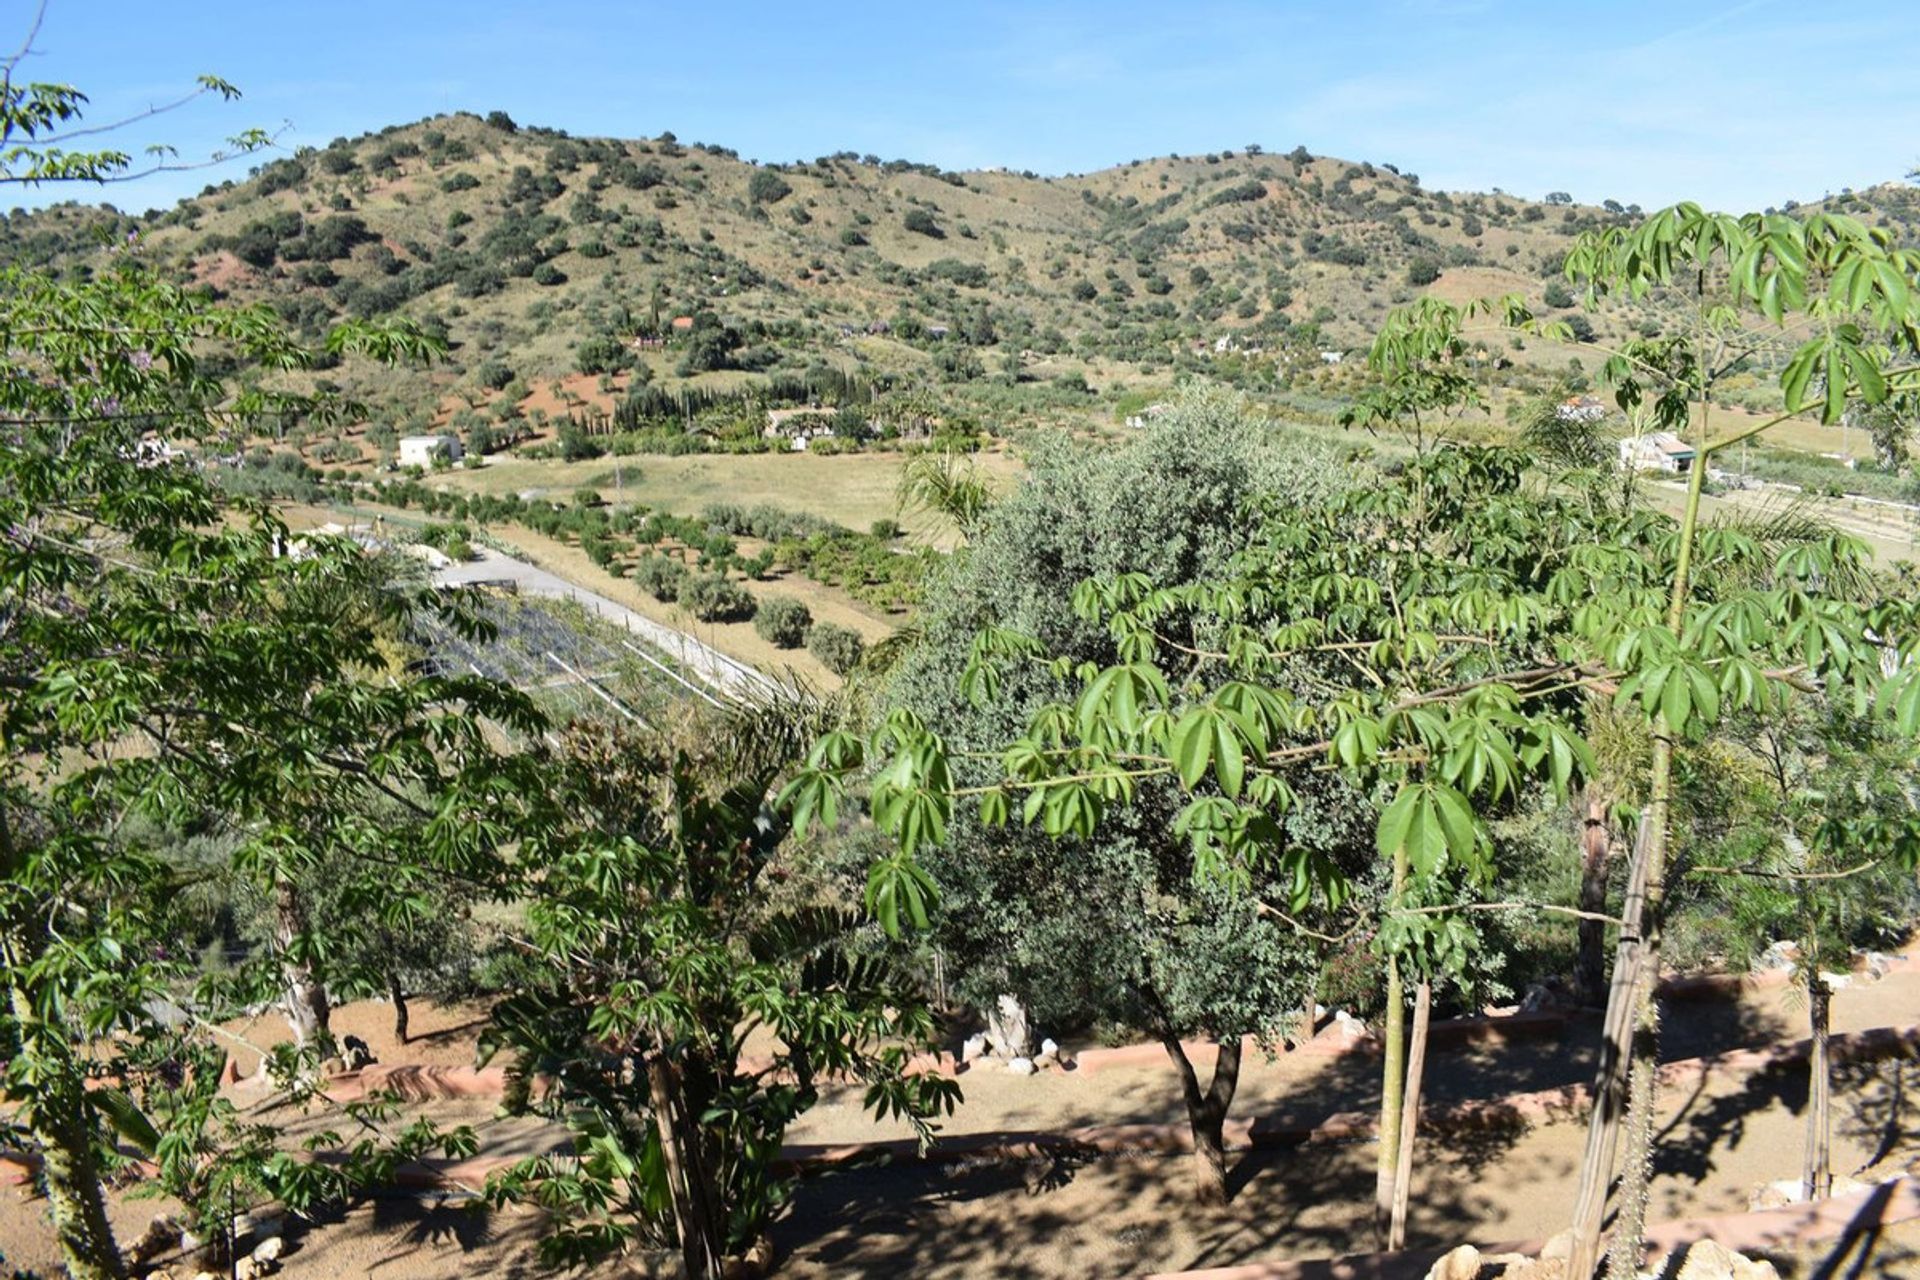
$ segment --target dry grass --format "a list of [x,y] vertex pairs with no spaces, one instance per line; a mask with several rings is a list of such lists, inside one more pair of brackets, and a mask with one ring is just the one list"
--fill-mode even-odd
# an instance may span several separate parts
[[[901,518],[895,494],[907,457],[892,451],[832,456],[793,453],[726,455],[642,456],[571,463],[501,457],[478,469],[459,469],[435,478],[435,483],[457,492],[499,494],[532,492],[562,498],[578,488],[592,486],[614,504],[635,503],[680,515],[695,515],[711,503],[771,504],[791,512],[806,512],[863,532],[879,518]],[[980,467],[1003,485],[1021,470],[1017,459],[1003,451],[978,454]],[[952,536],[936,521],[910,515],[902,521],[910,533],[939,542]]]

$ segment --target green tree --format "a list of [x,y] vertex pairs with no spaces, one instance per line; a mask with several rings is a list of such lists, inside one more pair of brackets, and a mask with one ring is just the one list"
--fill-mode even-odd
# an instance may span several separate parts
[[859,632],[838,624],[817,622],[807,629],[805,643],[808,652],[836,675],[848,676],[859,666],[864,655],[865,645]]
[[[885,955],[860,949],[858,915],[819,898],[797,896],[770,874],[786,827],[765,802],[810,722],[799,709],[782,705],[754,716],[709,721],[678,742],[578,726],[567,741],[544,798],[546,832],[527,852],[529,942],[546,961],[529,985],[497,1006],[484,1049],[511,1055],[508,1106],[563,1123],[575,1137],[572,1154],[532,1157],[488,1183],[494,1200],[532,1199],[551,1217],[541,1254],[552,1264],[576,1264],[617,1252],[630,1240],[679,1244],[689,1276],[712,1277],[755,1244],[787,1196],[793,1174],[779,1170],[782,1135],[832,1077],[864,1082],[868,1109],[909,1120],[924,1142],[958,1095],[952,1080],[906,1071],[910,1053],[933,1042],[935,1025],[922,993]],[[772,1055],[759,1063],[745,1056],[747,1039],[764,1027]]]
[[786,596],[772,596],[761,601],[754,617],[755,631],[764,639],[780,648],[790,649],[801,647],[813,622],[811,612],[802,601]]
[[[1244,892],[1200,876],[1178,817],[1177,787],[1143,788],[1130,812],[1077,839],[1055,840],[1056,831],[1005,830],[958,812],[947,847],[927,851],[925,867],[940,895],[933,936],[959,994],[977,1009],[992,1009],[1000,993],[1014,993],[1045,1023],[1105,1022],[1140,1028],[1162,1043],[1176,1067],[1196,1144],[1196,1193],[1211,1202],[1226,1194],[1223,1126],[1235,1093],[1244,1036],[1273,1041],[1292,1030],[1311,995],[1314,953],[1303,937],[1258,904],[1286,896],[1286,886],[1264,876]],[[1051,443],[1030,454],[1027,483],[968,519],[969,542],[928,595],[920,642],[901,659],[883,702],[910,710],[954,751],[987,751],[1017,734],[1057,690],[1049,679],[1012,676],[993,690],[956,687],[952,673],[966,667],[981,628],[992,623],[1042,638],[1048,651],[1076,664],[1114,662],[1117,641],[1098,620],[1079,616],[1059,585],[1100,574],[1141,573],[1172,586],[1222,568],[1249,537],[1242,506],[1262,491],[1310,501],[1318,490],[1312,461],[1283,462],[1229,397],[1192,394],[1136,443],[1117,451]],[[1335,847],[1359,842],[1342,814],[1351,797],[1322,788],[1296,828],[1300,838]],[[1214,1043],[1214,1075],[1206,1080],[1186,1044],[1197,1037]],[[962,786],[993,776],[991,768],[969,765],[956,779]]]
[[[58,280],[13,266],[0,273],[0,324],[11,353],[0,379],[0,415],[9,425],[0,453],[0,572],[8,583],[7,626],[0,630],[0,732],[9,747],[0,774],[0,951],[6,1001],[0,1012],[0,1099],[43,1167],[52,1217],[69,1273],[89,1279],[123,1274],[100,1187],[109,1130],[137,1144],[157,1134],[123,1089],[94,1085],[139,1078],[141,1054],[169,1033],[154,1015],[192,979],[179,958],[174,870],[130,830],[179,828],[214,815],[236,832],[234,869],[262,883],[285,883],[329,852],[387,847],[384,835],[328,815],[383,797],[420,816],[417,787],[434,790],[446,816],[468,812],[469,787],[498,765],[469,715],[527,723],[522,701],[481,682],[386,678],[386,660],[364,623],[368,606],[392,616],[423,603],[412,591],[389,591],[386,567],[341,541],[315,537],[294,557],[286,528],[264,504],[227,499],[200,470],[161,462],[153,441],[221,442],[298,421],[336,422],[348,407],[261,383],[234,388],[212,371],[246,363],[268,371],[309,369],[319,357],[289,336],[267,308],[228,309],[160,281],[124,246],[82,278]],[[13,85],[10,64],[0,105],[4,133],[26,142],[8,154],[8,181],[106,180],[135,172],[124,154],[67,154],[57,144],[85,98],[66,86]],[[352,324],[328,332],[329,356],[424,357],[432,348],[413,326]],[[252,1185],[309,1207],[328,1181],[293,1158],[242,1149]],[[408,822],[409,855],[461,859],[453,829]],[[265,959],[285,977],[316,954],[312,935],[292,934]]]

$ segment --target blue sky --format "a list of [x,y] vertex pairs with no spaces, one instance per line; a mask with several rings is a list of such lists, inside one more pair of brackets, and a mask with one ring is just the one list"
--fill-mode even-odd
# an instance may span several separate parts
[[[230,4],[229,0],[52,0],[26,76],[80,85],[101,121],[168,99],[206,70],[235,81],[247,94],[238,104],[203,102],[132,131],[128,142],[164,141],[200,155],[247,125],[281,129],[286,146],[311,145],[443,111],[505,109],[521,122],[630,138],[669,130],[764,160],[791,160],[844,149],[966,168],[999,165],[1048,173],[1081,172],[1144,156],[1260,145],[1399,164],[1433,186],[1657,205],[1686,197],[1737,211],[1900,177],[1920,159],[1920,5],[1754,0],[1681,4],[1625,0],[1351,0],[1347,3],[835,3],[462,3],[416,0]],[[165,175],[105,193],[124,209],[167,203],[210,180],[196,173]],[[34,5],[4,0],[0,44],[14,45]]]

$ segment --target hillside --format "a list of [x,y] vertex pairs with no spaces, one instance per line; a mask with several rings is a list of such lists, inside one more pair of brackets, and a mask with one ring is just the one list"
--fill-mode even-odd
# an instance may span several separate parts
[[[1108,416],[1127,385],[1164,386],[1180,368],[1205,368],[1234,381],[1337,395],[1354,371],[1330,367],[1318,353],[1361,348],[1388,308],[1428,289],[1450,299],[1519,291],[1550,312],[1569,301],[1552,281],[1569,236],[1638,211],[1432,191],[1390,166],[1251,150],[1145,160],[1087,175],[1055,178],[998,171],[961,173],[846,153],[779,167],[749,164],[721,147],[585,138],[465,114],[439,117],[271,161],[170,210],[137,218],[75,204],[5,219],[0,251],[19,261],[84,260],[100,236],[138,231],[142,251],[183,276],[240,299],[264,299],[312,334],[337,315],[409,314],[447,337],[450,357],[430,371],[327,373],[374,408],[373,448],[390,448],[392,433],[488,420],[497,437],[537,436],[550,416],[609,412],[636,388],[727,390],[755,377],[822,380],[830,370],[883,386],[926,387],[946,414],[991,427],[1022,411]],[[1912,193],[1883,189],[1860,209],[1910,228]],[[1658,317],[1607,308],[1590,318],[1601,334],[1658,323]],[[319,462],[359,462],[361,442],[333,441]],[[1534,357],[1512,340],[1500,354],[1525,366]],[[1243,348],[1262,352],[1258,370],[1247,369]]]

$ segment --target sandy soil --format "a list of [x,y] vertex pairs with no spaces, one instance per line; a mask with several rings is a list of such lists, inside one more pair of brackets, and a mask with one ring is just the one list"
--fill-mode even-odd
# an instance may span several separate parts
[[[784,1276],[910,1275],[962,1279],[1132,1273],[1283,1257],[1329,1256],[1367,1249],[1374,1147],[1363,1144],[1249,1152],[1235,1158],[1233,1205],[1217,1212],[1192,1210],[1186,1157],[1113,1158],[1069,1151],[1021,1164],[968,1158],[944,1166],[878,1165],[809,1177],[775,1230]],[[1760,1183],[1797,1175],[1804,1136],[1804,1067],[1757,1074],[1712,1073],[1701,1086],[1667,1094],[1651,1215],[1654,1220],[1740,1211]],[[1410,1243],[1498,1242],[1552,1234],[1564,1223],[1585,1130],[1578,1123],[1558,1123],[1428,1143],[1417,1172]],[[476,1275],[532,1275],[537,1222],[524,1212],[488,1214],[442,1196],[385,1198],[311,1232],[286,1261],[289,1276],[378,1276],[409,1280]],[[1180,1118],[1179,1095],[1167,1068],[1143,1066],[1022,1078],[983,1068],[960,1077],[968,1099],[946,1128],[952,1134]],[[1920,1064],[1894,1061],[1847,1069],[1836,1083],[1835,1165],[1838,1172],[1888,1175],[1914,1167],[1920,1148],[1911,1098],[1920,1096]],[[1592,1051],[1592,1028],[1581,1024],[1562,1039],[1436,1054],[1426,1095],[1435,1103],[1497,1095],[1584,1079]],[[1248,1064],[1234,1114],[1282,1114],[1306,1121],[1370,1104],[1377,1091],[1375,1059],[1296,1054]],[[1804,1012],[1778,989],[1742,1001],[1674,1005],[1666,1011],[1663,1056],[1673,1059],[1801,1035]],[[392,1043],[388,1007],[367,1001],[337,1010],[337,1028],[364,1036],[385,1061],[469,1062],[479,1008],[417,1006],[418,1038],[403,1050]],[[483,1155],[523,1155],[551,1148],[559,1135],[531,1121],[497,1117],[489,1100],[431,1103],[410,1114],[476,1127]],[[1920,974],[1904,973],[1836,996],[1837,1030],[1920,1021]],[[0,1192],[0,1247],[10,1264],[49,1267],[52,1246],[38,1207]],[[853,1091],[835,1091],[792,1132],[794,1142],[850,1141],[894,1134],[861,1113]],[[1859,1276],[1915,1275],[1920,1233],[1900,1230],[1881,1240]],[[334,1120],[273,1106],[243,1092],[239,1097],[296,1138]],[[116,1196],[115,1223],[130,1240],[157,1206]],[[270,1017],[233,1030],[258,1044],[285,1037],[284,1023]],[[1783,1275],[1809,1275],[1819,1260],[1806,1257]]]
[[[364,1000],[336,1006],[329,1023],[337,1041],[351,1034],[364,1040],[380,1062],[434,1065],[474,1065],[478,1035],[485,1026],[490,1004],[485,1000],[443,1005],[427,1000],[409,1000],[409,1042],[402,1047],[394,1036],[392,1005],[384,1000]],[[292,1040],[289,1024],[277,1010],[269,1010],[255,1017],[238,1019],[221,1024],[222,1039],[242,1076],[250,1076],[259,1068],[261,1052]]]

